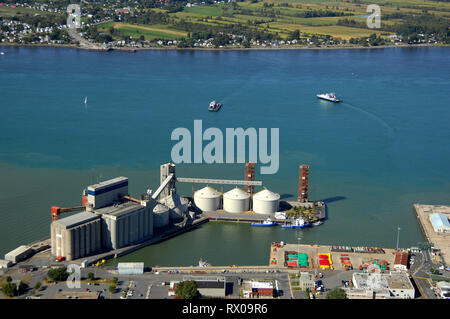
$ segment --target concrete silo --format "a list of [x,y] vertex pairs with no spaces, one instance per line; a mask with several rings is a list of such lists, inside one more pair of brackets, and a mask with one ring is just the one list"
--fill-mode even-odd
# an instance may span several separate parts
[[213,188],[209,186],[207,186],[199,190],[194,193],[194,200],[195,204],[200,210],[205,211],[214,211],[218,209],[219,208],[221,195],[218,191]]
[[279,207],[279,203],[280,195],[276,193],[274,193],[267,189],[265,189],[253,195],[253,212],[260,214],[273,214],[277,211]]
[[249,210],[250,195],[242,189],[237,187],[223,194],[223,208],[226,212],[231,213],[241,213],[245,212]]
[[168,225],[169,223],[169,219],[170,211],[168,207],[162,204],[158,204],[154,207],[153,211],[154,215],[153,217],[154,221],[154,227],[163,227]]

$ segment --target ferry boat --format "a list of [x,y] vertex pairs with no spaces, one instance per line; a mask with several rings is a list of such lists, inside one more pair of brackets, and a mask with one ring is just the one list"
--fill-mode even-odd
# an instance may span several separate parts
[[210,265],[207,261],[202,259],[203,258],[200,258],[199,263],[199,267],[209,267]]
[[343,100],[336,97],[335,93],[325,93],[323,94],[317,94],[317,96],[320,100],[321,99],[333,102],[335,103],[342,102]]
[[266,227],[275,226],[277,223],[274,221],[273,221],[269,218],[267,219],[261,223],[251,223],[251,226],[262,227]]
[[222,104],[217,102],[214,100],[210,102],[208,110],[212,112],[216,112],[219,111],[222,105]]
[[297,229],[299,229],[311,226],[311,223],[307,222],[302,218],[297,218],[292,223],[284,225],[281,225],[282,228]]

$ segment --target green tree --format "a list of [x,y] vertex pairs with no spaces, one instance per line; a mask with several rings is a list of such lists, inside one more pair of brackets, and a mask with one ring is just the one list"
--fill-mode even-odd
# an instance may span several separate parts
[[22,281],[21,280],[18,287],[18,291],[19,295],[24,293],[28,288],[29,287],[28,284]]
[[41,282],[37,282],[34,287],[34,288],[36,291],[40,291],[41,287]]
[[175,293],[178,298],[181,299],[194,299],[199,297],[199,295],[196,282],[194,281],[186,281],[178,283],[177,288]]
[[116,285],[115,284],[111,284],[109,287],[109,291],[111,295],[115,292],[116,288]]
[[118,282],[118,278],[117,277],[113,277],[112,281],[114,283],[112,284],[117,284]]
[[94,274],[91,272],[89,272],[87,277],[89,281],[90,279],[90,281],[94,280]]
[[346,293],[343,289],[339,288],[337,288],[327,293],[327,299],[347,299],[347,297]]
[[58,268],[54,268],[49,270],[47,274],[50,280],[55,281],[66,281],[69,275],[67,272],[67,268],[65,267],[60,267]]
[[6,280],[8,283],[12,282],[12,279],[9,275],[6,279]]
[[5,296],[12,297],[16,294],[16,288],[17,288],[15,284],[10,282],[6,282],[2,287],[2,292]]
[[289,37],[291,41],[292,40],[298,40],[300,37],[300,30],[296,29],[298,30],[295,30],[291,32]]

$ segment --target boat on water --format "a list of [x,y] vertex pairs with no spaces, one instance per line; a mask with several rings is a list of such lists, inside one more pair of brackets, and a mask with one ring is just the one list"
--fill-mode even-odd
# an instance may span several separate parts
[[275,226],[277,223],[276,222],[271,220],[272,219],[268,218],[261,223],[251,223],[251,226],[260,227],[266,227]]
[[4,55],[5,54],[2,50],[2,52],[0,52],[0,55]]
[[319,226],[323,224],[323,221],[318,221],[311,224],[314,226]]
[[85,97],[84,104],[87,104],[87,97]]
[[317,94],[317,96],[320,100],[321,99],[333,102],[335,103],[342,102],[343,100],[338,98],[335,94],[336,93],[325,93],[321,94]]
[[208,263],[206,262],[208,261],[201,259],[203,258],[200,258],[199,263],[199,267],[207,267],[212,266]]
[[222,104],[217,102],[214,100],[210,102],[208,110],[212,112],[216,112],[219,111],[222,106]]
[[302,218],[298,218],[293,221],[293,222],[289,224],[281,225],[282,228],[297,229],[305,228],[311,226],[311,223],[307,222]]

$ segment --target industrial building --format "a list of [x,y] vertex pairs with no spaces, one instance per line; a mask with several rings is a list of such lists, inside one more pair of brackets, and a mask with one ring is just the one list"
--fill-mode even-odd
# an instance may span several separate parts
[[244,281],[242,285],[243,289],[243,294],[244,298],[248,298],[252,299],[257,298],[273,298],[275,293],[274,284],[272,281],[256,281],[250,280],[252,281]]
[[30,257],[34,254],[34,250],[30,247],[25,245],[22,245],[7,254],[6,253],[4,259],[11,262],[15,264],[16,263],[26,259]]
[[[201,296],[214,297],[218,298],[222,298],[226,296],[226,277],[208,277],[188,276],[184,276],[182,281],[195,281],[197,286],[197,290]],[[168,292],[168,296],[175,296],[177,288],[179,281],[174,281],[170,283],[170,288]]]
[[89,186],[87,189],[87,197],[88,203],[91,207],[95,209],[104,207],[110,205],[115,202],[122,200],[122,197],[128,195],[128,178],[124,177],[118,177],[113,179]]
[[301,289],[305,291],[307,289],[309,289],[309,291],[313,291],[315,287],[315,284],[314,275],[307,272],[302,272],[300,273],[299,284]]
[[264,189],[257,193],[253,197],[253,211],[256,213],[261,214],[274,215],[278,210],[279,206],[280,194],[274,193],[267,189]]
[[415,290],[406,272],[395,272],[393,271],[388,274],[372,273],[354,273],[352,280],[355,288],[345,288],[345,290],[349,299],[413,299],[415,296]]
[[247,192],[237,187],[223,194],[223,208],[226,212],[231,213],[242,213],[248,211],[250,206],[250,196]]
[[142,205],[132,201],[128,201],[94,210],[95,214],[101,216],[102,223],[101,234],[102,232],[101,241],[103,247],[109,249],[116,249],[130,245],[151,238],[153,235],[153,222],[152,205],[147,201],[143,201]]
[[445,281],[441,281],[439,282],[438,282],[436,286],[437,286],[439,294],[443,299],[450,299],[450,283]]
[[8,269],[11,265],[12,267],[12,262],[8,260],[2,260],[4,259],[0,260],[0,269]]
[[395,258],[393,268],[397,270],[406,271],[407,271],[408,266],[409,254],[407,251],[397,251],[395,255]]
[[96,252],[101,249],[101,225],[100,216],[89,212],[83,212],[71,216],[54,221],[51,225],[51,243],[52,255],[65,257],[68,260],[73,260]]
[[189,202],[188,199],[184,198],[174,192],[166,197],[159,200],[159,202],[170,209],[169,217],[172,221],[173,220],[184,218],[185,214],[186,216],[188,212],[188,206]]
[[440,213],[432,213],[429,218],[435,232],[438,233],[450,233],[450,224],[448,219],[444,214]]
[[136,262],[134,263],[118,263],[118,274],[121,275],[128,275],[143,274],[144,272],[144,263],[142,262]]

